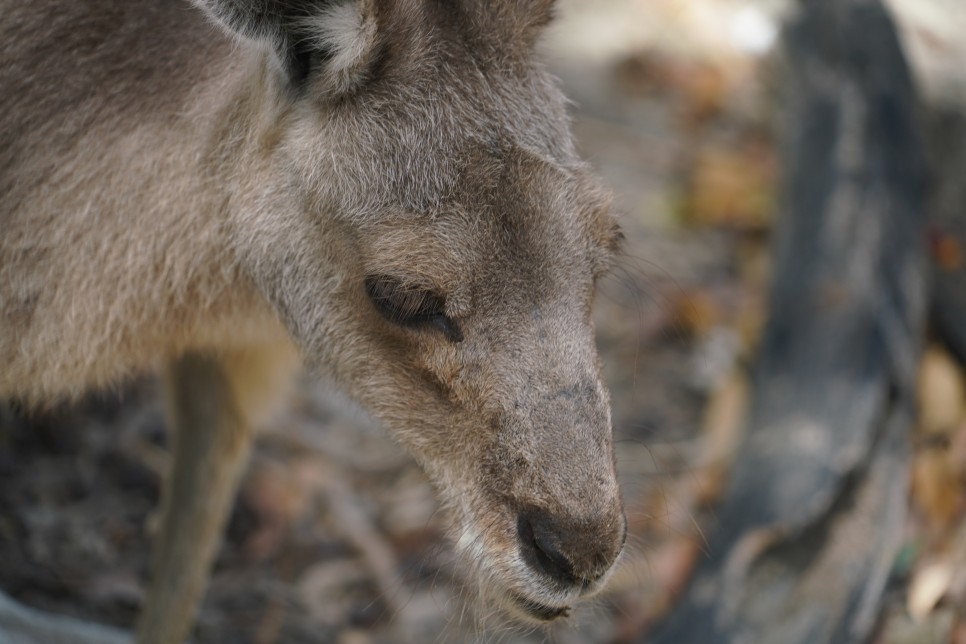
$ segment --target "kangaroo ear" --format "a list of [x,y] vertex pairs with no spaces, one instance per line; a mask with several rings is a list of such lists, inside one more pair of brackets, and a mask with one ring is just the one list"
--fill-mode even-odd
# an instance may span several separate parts
[[271,45],[292,85],[302,87],[318,74],[321,89],[329,93],[343,93],[352,90],[364,80],[377,51],[376,17],[371,0],[192,0],[228,30],[243,37],[267,42]]

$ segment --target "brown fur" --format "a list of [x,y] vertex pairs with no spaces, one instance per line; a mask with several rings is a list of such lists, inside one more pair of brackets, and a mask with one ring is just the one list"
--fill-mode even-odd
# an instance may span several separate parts
[[[548,19],[551,2],[429,1],[318,3],[264,27],[266,0],[199,2],[237,35],[221,32],[196,7],[173,0],[41,2],[5,4],[0,43],[0,394],[38,403],[112,383],[130,373],[166,362],[172,375],[202,364],[216,408],[208,415],[185,413],[185,397],[173,397],[178,436],[207,432],[244,436],[284,383],[294,344],[310,367],[326,373],[389,428],[423,465],[455,511],[458,543],[498,597],[541,607],[548,618],[600,583],[622,546],[624,525],[612,454],[608,395],[601,383],[590,318],[594,279],[605,270],[620,234],[607,212],[608,200],[574,152],[562,95],[530,53],[539,28]],[[381,315],[367,294],[364,281],[377,274],[438,294],[462,341],[430,327],[399,325]],[[195,608],[168,602],[180,578],[168,570],[152,591],[140,637],[167,643],[182,638]],[[212,442],[174,475],[187,479],[240,468],[247,449],[228,448]],[[540,575],[520,550],[527,533],[566,559],[576,586]],[[165,515],[164,541],[204,520],[206,541],[214,542],[222,519]],[[161,559],[207,569],[209,558],[163,542]],[[226,475],[223,495],[230,497],[235,475]],[[171,632],[155,633],[157,623],[174,623]],[[165,507],[180,502],[172,491]]]

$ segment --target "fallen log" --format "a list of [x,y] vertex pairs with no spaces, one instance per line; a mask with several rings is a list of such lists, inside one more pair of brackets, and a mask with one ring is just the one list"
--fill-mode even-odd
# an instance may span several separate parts
[[709,540],[708,557],[700,564],[685,595],[648,641],[672,644],[860,642],[871,637],[905,517],[908,473],[907,435],[914,422],[915,383],[926,312],[925,163],[919,133],[916,95],[892,19],[878,0],[813,0],[803,3],[784,33],[786,94],[782,122],[783,200],[776,230],[774,275],[767,324],[753,377],[754,389],[749,425]]

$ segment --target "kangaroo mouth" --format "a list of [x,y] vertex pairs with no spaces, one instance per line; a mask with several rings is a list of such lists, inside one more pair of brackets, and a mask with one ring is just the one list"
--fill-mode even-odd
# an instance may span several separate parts
[[538,621],[545,622],[549,622],[560,618],[569,616],[570,612],[570,606],[554,607],[523,597],[516,593],[511,592],[510,597],[513,601],[516,607],[520,610],[527,616]]

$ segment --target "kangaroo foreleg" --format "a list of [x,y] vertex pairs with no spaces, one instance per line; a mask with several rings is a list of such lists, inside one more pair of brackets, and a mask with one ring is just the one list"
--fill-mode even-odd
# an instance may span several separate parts
[[235,494],[239,479],[249,456],[252,431],[223,360],[207,355],[189,354],[170,362],[166,376],[173,447],[171,464],[162,500],[162,520],[155,551],[153,573],[145,605],[138,622],[137,635],[139,644],[182,644],[193,623]]

